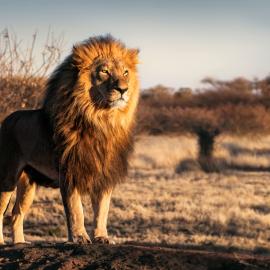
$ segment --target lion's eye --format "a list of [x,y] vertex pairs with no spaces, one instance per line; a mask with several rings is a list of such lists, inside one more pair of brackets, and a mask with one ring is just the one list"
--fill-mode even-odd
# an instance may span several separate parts
[[125,76],[127,76],[129,74],[128,70],[125,70],[123,74]]
[[109,74],[109,73],[108,69],[103,69],[100,71],[104,74]]

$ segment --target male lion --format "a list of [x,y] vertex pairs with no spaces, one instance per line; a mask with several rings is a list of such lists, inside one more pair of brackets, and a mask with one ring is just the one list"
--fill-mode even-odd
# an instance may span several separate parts
[[138,62],[138,49],[127,49],[124,44],[109,35],[90,38],[84,42],[74,46],[72,52],[51,76],[48,82],[44,102],[41,109],[35,110],[17,111],[7,117],[2,124],[0,136],[0,242],[4,243],[2,228],[3,224],[3,216],[15,188],[17,187],[17,197],[12,213],[13,243],[25,242],[23,231],[23,218],[33,201],[36,185],[56,187],[60,186],[62,198],[67,220],[68,234],[68,240],[72,242],[90,243],[91,241],[85,229],[81,195],[90,194],[94,215],[92,241],[100,243],[109,243],[107,231],[107,220],[111,194],[116,184],[121,182],[127,174],[128,156],[132,148],[132,130],[139,93],[136,66]]

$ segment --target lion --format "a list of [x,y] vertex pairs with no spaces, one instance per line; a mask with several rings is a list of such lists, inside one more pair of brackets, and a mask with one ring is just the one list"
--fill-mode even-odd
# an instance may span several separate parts
[[[2,123],[0,135],[0,243],[4,243],[3,232],[3,217],[13,192],[17,187],[16,200],[12,212],[12,236],[14,244],[25,243],[23,228],[23,220],[33,201],[37,185],[49,187],[60,187],[60,191],[66,216],[68,235],[68,241],[80,243],[110,243],[107,231],[107,220],[112,192],[116,186],[124,180],[127,174],[128,164],[128,158],[133,148],[133,130],[137,105],[139,96],[139,84],[137,72],[138,56],[138,49],[129,49],[121,41],[117,40],[110,35],[92,37],[74,46],[71,53],[56,69],[48,80],[45,93],[44,101],[40,109],[17,111],[8,116]],[[81,200],[82,195],[88,195],[91,200],[94,215],[93,224],[94,229],[90,235],[85,230],[83,208]]]

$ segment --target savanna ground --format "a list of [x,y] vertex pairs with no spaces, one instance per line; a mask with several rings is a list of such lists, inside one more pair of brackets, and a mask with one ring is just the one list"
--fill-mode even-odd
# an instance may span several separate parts
[[[117,258],[113,257],[110,261],[110,267],[97,265],[91,269],[133,269],[137,267],[141,269],[194,269],[192,262],[202,269],[254,269],[270,269],[270,189],[270,137],[241,138],[220,136],[217,141],[215,149],[215,155],[217,172],[207,174],[201,171],[196,159],[197,153],[196,137],[178,136],[141,136],[136,139],[135,148],[127,181],[116,189],[113,195],[108,226],[111,237],[118,245],[110,250],[111,254],[117,254],[117,250],[122,244],[129,245],[120,252],[130,258],[136,254],[142,256],[149,255],[145,264],[119,264],[117,268]],[[59,190],[39,188],[34,202],[25,222],[25,228],[26,240],[34,242],[60,242],[66,240],[66,230],[64,213]],[[84,198],[87,230],[91,230],[92,215],[90,202],[89,198]],[[65,258],[74,252],[86,257],[90,251],[83,247],[79,249],[70,245],[69,254],[63,253]],[[61,245],[45,245],[48,254],[57,252],[60,257],[63,251]],[[37,250],[33,251],[30,247],[18,251],[29,255],[34,252],[35,256],[41,260],[42,254]],[[217,262],[221,263],[223,259],[238,262],[239,266],[222,264],[224,268],[219,268]],[[108,248],[102,247],[96,249],[91,246],[90,250],[95,250],[95,256],[108,252]],[[8,211],[5,223],[9,223],[12,203]],[[265,258],[269,263],[257,263],[258,258]],[[10,236],[10,229],[6,225],[4,231],[6,236]],[[53,266],[57,268],[64,267],[62,260]],[[0,254],[9,253],[8,248],[14,251],[12,247],[7,247],[7,250],[1,250]],[[160,262],[155,265],[150,263],[151,257]],[[80,265],[73,262],[76,268],[83,267],[83,260]],[[205,263],[205,255],[210,264]],[[137,246],[144,246],[143,251]],[[194,249],[199,250],[194,256]],[[164,249],[161,253],[160,247]]]

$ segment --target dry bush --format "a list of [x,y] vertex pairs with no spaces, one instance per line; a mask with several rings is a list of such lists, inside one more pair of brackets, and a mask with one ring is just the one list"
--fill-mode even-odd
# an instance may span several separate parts
[[[1,66],[0,74],[1,78],[18,77],[26,79],[30,79],[34,77],[41,78],[46,77],[50,68],[58,62],[61,56],[61,51],[62,47],[63,39],[62,37],[55,38],[52,32],[49,31],[43,47],[38,53],[38,56],[36,52],[37,31],[32,35],[32,39],[30,47],[25,47],[21,39],[20,41],[15,33],[11,33],[8,29],[4,29],[0,34],[0,68]],[[37,56],[41,57],[41,61],[37,61]]]
[[230,81],[226,81],[218,80],[208,77],[207,77],[202,80],[202,83],[206,84],[206,85],[216,91],[232,91],[244,94],[247,94],[252,93],[255,88],[255,86],[254,81],[251,81],[243,77],[238,77]]
[[19,77],[10,77],[8,78],[0,78],[0,89],[1,93],[0,98],[0,118],[1,120],[7,115],[16,110],[21,109],[33,108],[37,108],[41,98],[40,98],[43,92],[45,81],[40,78],[33,78],[30,80],[25,80]]
[[260,81],[257,81],[256,84],[257,88],[261,90],[262,95],[265,97],[269,97],[270,95],[270,76],[267,76],[267,77]]
[[7,29],[4,29],[0,34],[0,89],[1,93],[0,98],[0,119],[2,119],[8,114],[15,110],[21,109],[34,108],[38,107],[44,89],[46,77],[51,67],[58,63],[61,55],[62,38],[55,38],[51,32],[48,33],[44,46],[38,53],[36,50],[37,32],[33,34],[31,44],[29,47],[25,46],[23,42],[14,34]]

